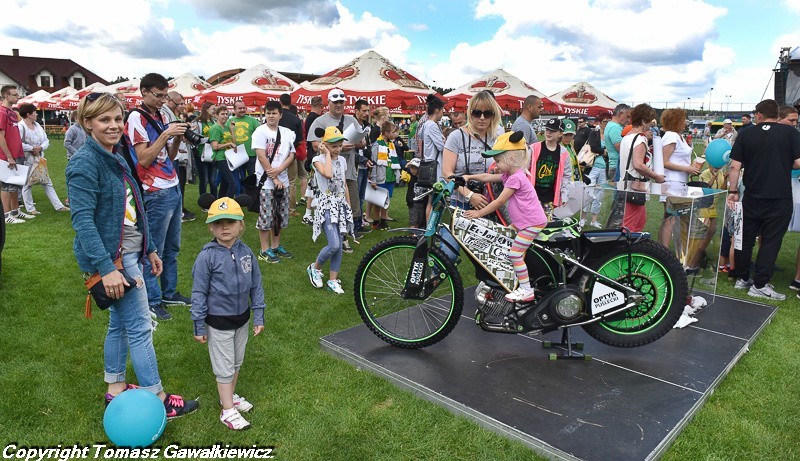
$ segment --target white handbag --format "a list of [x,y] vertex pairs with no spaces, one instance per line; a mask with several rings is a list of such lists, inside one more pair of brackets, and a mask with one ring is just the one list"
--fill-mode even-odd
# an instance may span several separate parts
[[229,149],[225,151],[225,156],[230,170],[233,171],[240,167],[248,162],[249,158],[247,154],[246,150],[243,144],[238,146],[234,149]]

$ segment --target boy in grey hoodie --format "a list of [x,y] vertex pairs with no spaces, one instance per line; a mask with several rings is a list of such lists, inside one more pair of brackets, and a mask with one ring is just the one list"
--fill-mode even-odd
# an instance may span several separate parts
[[253,405],[244,398],[234,393],[248,338],[248,326],[251,309],[253,313],[254,335],[258,335],[264,330],[264,315],[265,303],[260,271],[254,253],[239,239],[244,227],[244,215],[239,204],[233,199],[225,197],[214,201],[209,209],[207,223],[215,239],[203,247],[194,264],[191,316],[194,323],[194,339],[201,343],[208,343],[212,369],[216,377],[222,411],[220,417],[221,422],[234,431],[248,428],[250,424],[240,413],[251,410]]

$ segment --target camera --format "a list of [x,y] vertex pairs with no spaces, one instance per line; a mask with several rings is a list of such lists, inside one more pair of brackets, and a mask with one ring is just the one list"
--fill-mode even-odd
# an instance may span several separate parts
[[[202,136],[195,131],[187,127],[187,128],[183,135],[184,139],[186,143],[193,147],[197,147],[199,144],[203,144],[208,142],[208,138]],[[183,122],[175,121],[170,123],[185,123]]]
[[472,180],[467,181],[466,186],[469,190],[478,194],[483,194],[484,192],[484,183],[480,181],[472,179]]

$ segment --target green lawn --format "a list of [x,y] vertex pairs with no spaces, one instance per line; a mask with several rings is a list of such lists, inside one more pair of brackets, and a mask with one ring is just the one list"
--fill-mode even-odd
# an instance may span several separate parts
[[[194,342],[187,308],[171,308],[174,319],[160,324],[154,338],[166,391],[202,398],[199,413],[171,422],[157,445],[207,446],[216,443],[235,445],[275,445],[278,460],[361,460],[406,459],[412,460],[536,459],[528,448],[482,428],[321,351],[318,338],[361,323],[352,299],[352,282],[357,263],[368,248],[387,235],[381,231],[367,235],[353,254],[345,255],[341,276],[347,294],[339,296],[309,287],[305,270],[325,241],[311,242],[310,229],[294,217],[282,240],[295,257],[274,265],[260,263],[267,299],[266,334],[250,341],[238,391],[256,405],[249,417],[254,429],[238,434],[219,424],[216,388],[206,348]],[[0,445],[88,445],[106,440],[101,424],[103,412],[102,349],[108,314],[96,310],[93,320],[83,319],[85,293],[72,250],[73,235],[68,214],[53,212],[40,187],[33,192],[43,214],[28,224],[9,226],[1,279],[0,384],[4,397],[0,403]],[[665,460],[800,459],[800,418],[796,403],[800,400],[800,359],[793,349],[799,346],[800,301],[793,296],[781,305],[773,321],[675,442]],[[191,266],[198,251],[211,236],[200,218],[184,226],[178,288],[186,296],[191,292]],[[774,282],[784,292],[794,272],[798,234],[787,234]],[[65,151],[58,140],[48,151],[52,178],[63,198]],[[247,214],[244,241],[254,249],[258,246],[254,214]],[[399,189],[390,214],[402,221],[407,219],[403,197],[406,189]],[[196,186],[188,185],[186,204],[198,214]],[[719,292],[736,296],[728,281],[720,281]],[[470,264],[461,265],[468,279],[472,278]]]

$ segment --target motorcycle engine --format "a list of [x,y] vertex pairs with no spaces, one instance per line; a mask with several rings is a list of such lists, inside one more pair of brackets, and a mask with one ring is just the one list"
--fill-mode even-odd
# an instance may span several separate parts
[[586,317],[586,306],[585,297],[577,286],[568,285],[543,294],[542,300],[536,305],[529,309],[520,312],[520,324],[527,330],[542,329],[547,330],[562,325],[573,323]]
[[501,290],[493,288],[482,281],[481,280],[475,291],[475,297],[478,309],[488,316],[504,316],[511,312],[513,308],[513,304],[505,300],[505,292]]

